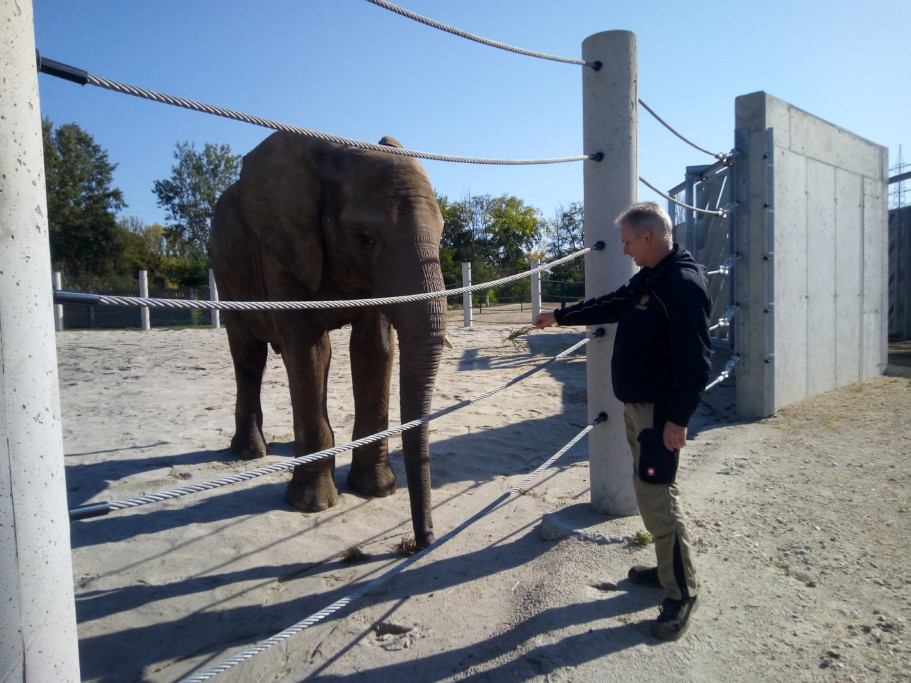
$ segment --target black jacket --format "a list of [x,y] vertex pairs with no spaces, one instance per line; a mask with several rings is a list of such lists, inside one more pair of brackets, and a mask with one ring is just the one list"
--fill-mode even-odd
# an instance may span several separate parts
[[672,252],[653,268],[643,268],[624,286],[612,293],[554,311],[558,325],[595,325],[618,322],[611,365],[613,389],[617,399],[625,403],[654,403],[664,408],[668,420],[685,427],[697,406],[708,381],[710,365],[709,321],[711,306],[703,267],[695,262],[690,254],[675,245]]

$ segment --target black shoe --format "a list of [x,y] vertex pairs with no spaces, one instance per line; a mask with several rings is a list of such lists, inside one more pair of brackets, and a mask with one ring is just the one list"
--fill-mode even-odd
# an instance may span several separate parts
[[682,600],[665,599],[660,608],[660,613],[657,619],[651,626],[652,635],[664,641],[673,641],[679,639],[687,630],[690,618],[698,606],[698,595],[688,599]]
[[628,573],[628,577],[632,583],[639,585],[655,588],[662,588],[661,584],[659,580],[657,567],[647,567],[638,565],[631,568]]

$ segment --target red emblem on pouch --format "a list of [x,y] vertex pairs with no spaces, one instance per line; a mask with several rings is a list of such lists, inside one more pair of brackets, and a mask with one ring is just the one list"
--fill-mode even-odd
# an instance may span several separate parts
[[648,468],[647,469],[647,475],[651,477],[655,476],[656,472],[654,467],[650,467]]

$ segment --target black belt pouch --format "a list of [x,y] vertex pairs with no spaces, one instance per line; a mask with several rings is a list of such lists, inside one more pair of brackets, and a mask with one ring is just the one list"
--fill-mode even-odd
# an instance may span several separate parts
[[663,444],[663,433],[653,428],[648,428],[641,431],[638,437],[640,448],[638,475],[641,481],[652,484],[670,485],[674,483],[678,466],[679,450],[667,450]]

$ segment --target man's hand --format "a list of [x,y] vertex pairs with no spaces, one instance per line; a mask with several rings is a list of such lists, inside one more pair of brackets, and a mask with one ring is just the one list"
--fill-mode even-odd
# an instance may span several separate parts
[[535,321],[535,326],[539,331],[556,324],[555,315],[553,311],[545,311],[538,315]]
[[681,426],[666,420],[663,432],[663,441],[664,447],[668,450],[674,450],[682,448],[686,446],[686,440],[687,430],[686,426]]

